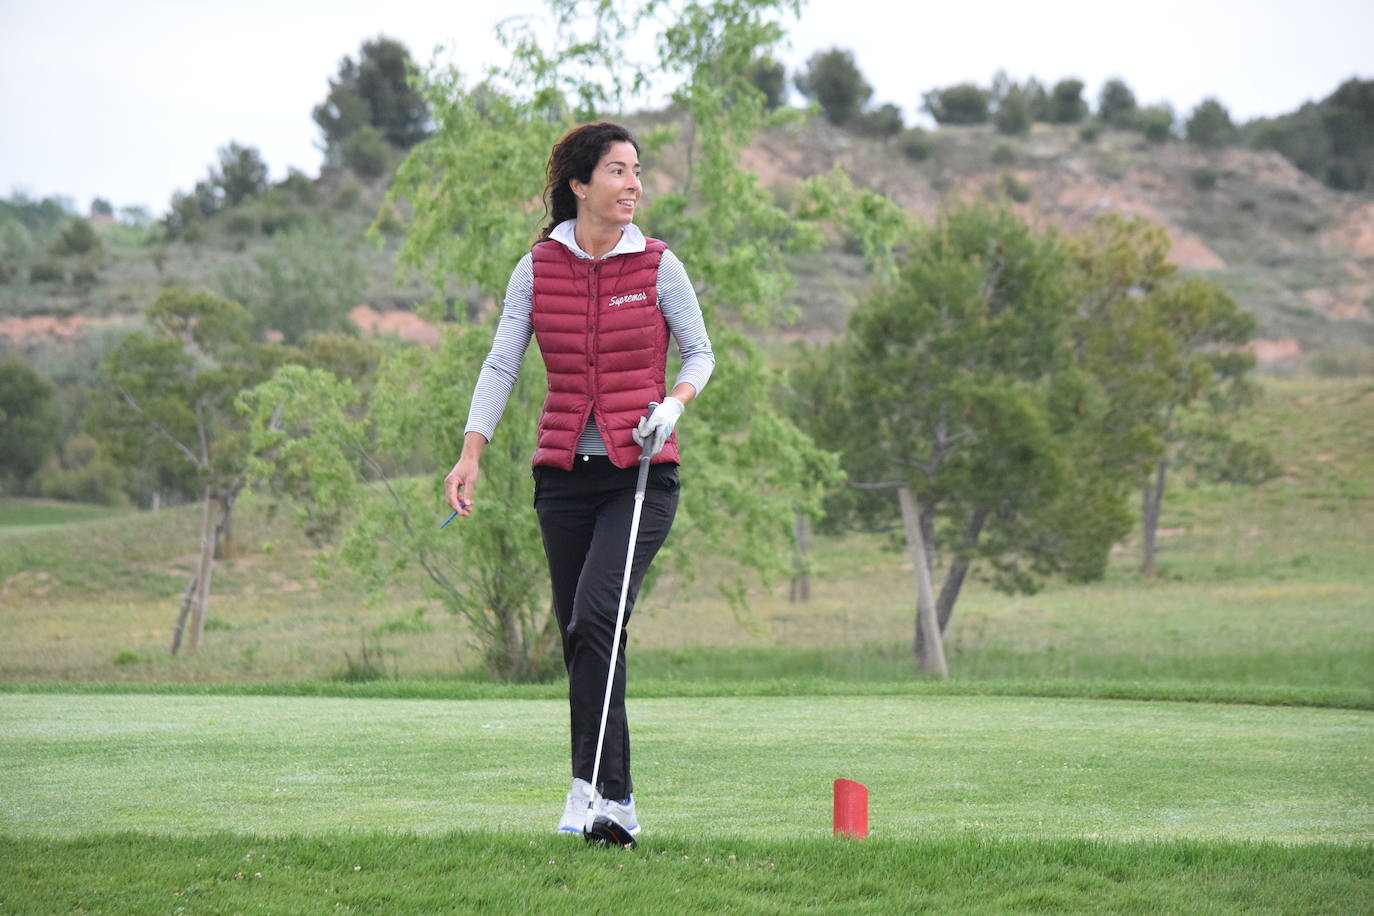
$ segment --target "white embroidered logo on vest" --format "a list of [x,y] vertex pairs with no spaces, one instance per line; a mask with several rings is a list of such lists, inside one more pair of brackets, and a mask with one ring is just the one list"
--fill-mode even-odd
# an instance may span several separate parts
[[620,296],[616,296],[611,298],[608,303],[609,307],[615,307],[625,303],[647,301],[648,297],[646,292],[641,291],[636,293]]

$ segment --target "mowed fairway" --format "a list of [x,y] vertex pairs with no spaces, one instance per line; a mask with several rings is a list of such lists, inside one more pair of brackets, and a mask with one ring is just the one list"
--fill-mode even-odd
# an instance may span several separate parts
[[[1374,713],[1364,711],[1002,697],[748,697],[632,701],[639,805],[647,839],[722,834],[758,839],[817,837],[830,833],[830,781],[842,775],[868,784],[872,835],[905,840],[972,830],[999,837],[1266,839],[1291,843],[1369,840],[1374,834]],[[125,829],[182,835],[219,831],[315,833],[340,829],[544,833],[555,824],[566,787],[564,703],[531,700],[433,701],[239,697],[9,695],[0,696],[0,766],[6,774],[1,829],[11,835],[58,837]]]
[[[677,698],[631,700],[643,841],[635,852],[599,851],[551,834],[566,786],[564,703],[545,700],[470,701],[0,693],[0,857],[0,903],[4,912],[99,911],[328,911],[406,912],[440,909],[582,912],[590,893],[601,903],[651,911],[780,912],[802,906],[833,912],[982,911],[1037,909],[1219,912],[1256,907],[1290,911],[1355,912],[1374,890],[1374,712],[1213,704],[954,696]],[[871,838],[861,844],[829,837],[831,779],[856,778],[869,785]]]

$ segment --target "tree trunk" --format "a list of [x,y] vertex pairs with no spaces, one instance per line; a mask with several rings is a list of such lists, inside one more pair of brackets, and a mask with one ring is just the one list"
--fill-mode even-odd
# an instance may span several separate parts
[[809,537],[809,518],[803,513],[798,513],[795,517],[795,532],[797,548],[796,571],[791,581],[789,592],[789,601],[794,603],[799,601],[804,602],[809,601],[811,596],[811,583],[808,567],[808,560],[810,552]]
[[931,571],[916,500],[909,486],[902,484],[898,486],[899,501],[917,589],[917,618],[916,635],[913,646],[919,670],[943,678],[948,676],[941,635],[937,620],[931,580]]
[[208,605],[211,577],[213,568],[216,526],[214,520],[214,509],[216,501],[207,487],[203,502],[203,513],[201,539],[201,553],[196,578],[195,598],[193,602],[188,650],[193,652],[197,650],[203,635]]
[[175,623],[171,648],[171,654],[176,654],[179,650],[182,640],[186,622],[197,586],[197,578],[194,573],[189,581],[184,593],[178,617]]
[[[945,579],[937,605],[938,622],[941,633],[945,631],[970,566],[970,561],[961,557],[956,557]],[[970,549],[975,546],[990,513],[988,508],[978,508],[974,513],[964,534],[964,543]]]
[[1142,556],[1139,573],[1144,576],[1153,578],[1157,573],[1156,557],[1157,553],[1157,533],[1163,495],[1165,490],[1168,459],[1162,456],[1159,460],[1154,481],[1147,479],[1142,486]]

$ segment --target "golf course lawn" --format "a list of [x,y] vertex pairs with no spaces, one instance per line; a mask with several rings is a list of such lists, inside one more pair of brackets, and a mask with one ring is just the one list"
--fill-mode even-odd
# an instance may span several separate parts
[[[627,907],[669,912],[697,908],[766,912],[804,906],[841,911],[1157,908],[1204,912],[1256,906],[1291,911],[1355,912],[1374,890],[1374,712],[1353,710],[1017,697],[865,696],[631,699],[642,844],[632,852],[600,851],[552,834],[566,786],[565,703],[547,700],[408,700],[118,694],[0,693],[0,856],[19,867],[0,870],[1,911],[268,911],[482,909],[578,910],[573,890],[608,890]],[[864,843],[830,837],[831,781],[842,775],[868,785],[871,837]]]

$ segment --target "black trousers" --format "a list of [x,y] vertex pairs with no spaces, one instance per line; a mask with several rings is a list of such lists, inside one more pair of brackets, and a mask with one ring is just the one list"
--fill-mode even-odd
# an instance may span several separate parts
[[[551,578],[554,606],[562,637],[563,652],[569,680],[572,776],[591,781],[597,740],[633,512],[637,467],[617,469],[606,456],[576,456],[571,472],[549,467],[534,468],[535,503]],[[630,744],[625,699],[627,629],[634,601],[648,567],[669,533],[679,501],[679,476],[676,464],[651,465],[640,521],[604,741],[597,789],[605,798],[624,799],[633,791],[630,770]]]

